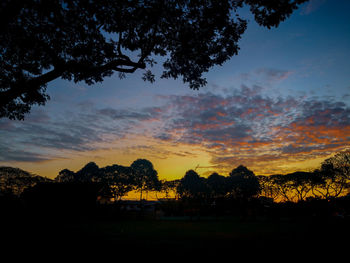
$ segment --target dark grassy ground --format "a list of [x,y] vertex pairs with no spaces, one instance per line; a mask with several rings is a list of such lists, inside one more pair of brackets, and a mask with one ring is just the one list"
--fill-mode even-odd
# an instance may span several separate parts
[[155,246],[168,247],[175,246],[185,248],[205,248],[218,245],[223,246],[229,246],[231,242],[252,242],[257,245],[277,239],[280,241],[285,241],[293,239],[305,239],[311,231],[308,224],[299,222],[280,222],[242,221],[235,219],[223,220],[219,221],[202,219],[201,221],[173,220],[149,220],[137,221],[139,220],[124,221],[86,222],[82,224],[68,224],[66,229],[77,238],[84,236],[84,239],[100,240],[104,242],[122,244],[126,246],[140,246],[151,247]]
[[63,253],[73,252],[88,255],[93,252],[105,254],[127,255],[135,257],[149,256],[164,253],[173,257],[184,257],[189,253],[198,257],[217,256],[229,255],[251,257],[272,255],[278,253],[283,254],[289,258],[301,254],[310,256],[310,258],[321,257],[328,255],[336,256],[346,252],[349,247],[350,228],[348,220],[318,220],[314,218],[305,218],[283,219],[272,221],[261,219],[247,220],[231,217],[217,219],[209,218],[202,218],[198,220],[191,220],[179,217],[160,220],[150,219],[97,220],[85,219],[72,219],[64,218],[53,220],[48,218],[25,220],[2,225],[2,229],[7,231],[6,241],[8,246],[19,250],[28,249],[41,249],[59,251]]
[[103,262],[102,258],[107,256],[115,261],[152,258],[165,260],[174,259],[187,259],[190,254],[194,259],[225,258],[235,262],[239,259],[255,259],[268,260],[279,255],[278,261],[294,259],[302,260],[330,259],[334,261],[348,255],[350,244],[350,216],[348,202],[333,205],[328,202],[292,204],[281,204],[268,210],[252,210],[256,212],[247,213],[251,210],[237,209],[228,213],[201,213],[201,217],[192,214],[193,217],[164,217],[165,213],[140,211],[136,212],[123,211],[114,206],[103,207],[65,206],[40,204],[26,205],[16,199],[4,202],[0,210],[0,256],[10,255],[14,260],[19,256],[24,256],[26,260],[44,257],[47,263],[60,256],[63,262],[75,255],[78,262],[83,262],[82,257],[91,261],[92,255],[98,255],[97,262]]

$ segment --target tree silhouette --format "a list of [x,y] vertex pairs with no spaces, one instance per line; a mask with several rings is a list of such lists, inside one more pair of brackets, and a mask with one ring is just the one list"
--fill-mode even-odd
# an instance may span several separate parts
[[60,171],[58,175],[55,179],[55,181],[61,183],[68,182],[72,182],[76,180],[74,172],[68,169],[64,169]]
[[76,179],[81,182],[99,182],[100,180],[101,175],[100,173],[100,169],[96,163],[94,162],[90,162],[87,164],[80,170],[76,173]]
[[132,176],[133,176],[134,184],[137,190],[140,191],[140,202],[142,199],[142,195],[144,191],[146,191],[159,190],[161,185],[160,186],[160,182],[158,178],[157,171],[153,169],[153,164],[149,161],[145,159],[137,159],[131,164]]
[[340,152],[322,162],[321,169],[317,171],[318,176],[320,176],[322,180],[319,182],[317,191],[319,195],[327,199],[337,197],[341,195],[350,189],[350,150]]
[[285,175],[284,176],[286,185],[287,184],[289,184],[290,189],[297,202],[300,201],[304,201],[307,196],[312,190],[314,186],[314,183],[317,178],[315,178],[315,174],[311,172],[295,172]]
[[46,84],[54,79],[61,78],[77,82],[84,81],[90,85],[100,81],[118,71],[122,77],[139,69],[144,70],[143,79],[153,82],[156,78],[149,69],[155,63],[154,56],[165,56],[161,78],[182,78],[191,88],[196,89],[207,84],[202,75],[215,65],[221,65],[239,51],[238,41],[247,28],[247,19],[240,16],[240,7],[248,6],[258,24],[267,28],[276,27],[292,13],[299,5],[308,0],[273,0],[269,1],[255,0],[198,1],[171,1],[155,0],[141,1],[113,0],[91,1],[80,0],[34,1],[2,0],[0,11],[0,116],[12,119],[23,119],[34,104],[44,105],[49,98],[46,92]]
[[32,174],[26,171],[22,170],[18,168],[8,167],[0,167],[0,195],[4,194],[8,194],[18,196],[22,194],[24,190],[32,187],[39,183],[50,182],[51,179]]
[[225,196],[229,191],[229,186],[227,182],[227,178],[223,176],[218,174],[219,173],[214,172],[207,178],[206,182],[209,188],[210,194],[211,197],[215,199],[218,198],[225,197]]
[[105,197],[114,198],[118,201],[135,187],[135,180],[133,176],[132,169],[129,167],[121,166],[116,164],[100,168],[94,162],[90,162],[81,169],[76,173],[70,170],[66,169],[61,170],[58,175],[55,179],[56,182],[61,183],[92,183],[98,186],[100,195]]
[[230,189],[231,187],[231,193],[234,197],[239,199],[246,200],[260,193],[260,185],[258,179],[253,172],[242,165],[241,165],[231,171],[229,179]]
[[126,167],[118,165],[106,166],[108,167],[101,168],[101,181],[104,195],[120,200],[124,196],[133,189],[134,181],[132,175],[132,170],[130,167]]
[[279,198],[284,201],[292,201],[293,198],[292,193],[292,187],[291,183],[288,179],[288,177],[286,177],[282,174],[277,174],[269,176],[272,182],[272,184],[276,187],[275,189],[277,190]]
[[168,181],[166,180],[161,180],[161,193],[162,191],[165,195],[165,198],[169,198],[170,197],[170,193],[172,193],[176,194],[176,190],[180,182],[181,181],[177,179],[175,180]]
[[329,169],[338,174],[342,176],[348,180],[350,180],[350,150],[345,150],[347,151],[340,152],[334,155],[334,156],[327,159],[322,162],[322,170],[327,170]]
[[261,189],[261,195],[268,198],[272,198],[274,200],[278,198],[279,196],[279,190],[275,183],[273,179],[273,176],[267,176],[259,175],[261,176],[257,176]]
[[201,177],[193,170],[190,170],[186,172],[185,176],[181,179],[179,184],[177,188],[177,191],[181,198],[194,200],[195,199],[202,199],[202,200],[206,198],[208,192],[208,188],[205,182],[205,179]]

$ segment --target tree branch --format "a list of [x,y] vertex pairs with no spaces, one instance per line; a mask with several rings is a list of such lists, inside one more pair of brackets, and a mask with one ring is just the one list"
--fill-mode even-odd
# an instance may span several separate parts
[[147,67],[143,61],[133,62],[128,58],[119,59],[113,60],[103,65],[96,67],[73,61],[64,63],[56,67],[52,70],[46,73],[28,80],[24,80],[14,83],[10,85],[9,89],[4,91],[0,91],[0,108],[5,107],[9,103],[16,99],[21,97],[23,94],[32,92],[36,91],[49,82],[58,78],[61,77],[64,72],[70,72],[73,74],[76,72],[83,72],[85,77],[92,76],[98,74],[102,74],[107,71],[111,70],[126,73],[132,73],[139,69],[144,69]]
[[44,85],[49,82],[61,76],[63,72],[63,71],[58,69],[54,69],[50,71],[37,77],[31,78],[33,79],[19,81],[18,83],[12,83],[9,88],[8,90],[0,92],[0,108],[5,106],[12,101],[18,98],[23,98],[22,96],[23,94],[32,92],[35,90],[37,90]]

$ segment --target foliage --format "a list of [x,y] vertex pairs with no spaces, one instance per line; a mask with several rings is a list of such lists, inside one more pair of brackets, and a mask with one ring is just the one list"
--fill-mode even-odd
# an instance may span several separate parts
[[337,197],[344,193],[344,191],[350,189],[350,151],[349,150],[342,152],[340,152],[322,162],[321,169],[316,171],[318,175],[322,180],[318,185],[318,189],[316,189],[318,195],[327,199],[334,197]]
[[[128,167],[115,164],[110,166],[99,168],[94,162],[90,162],[77,172],[63,169],[55,179],[56,183],[94,184],[99,187],[99,195],[120,200],[129,192],[133,190],[140,191],[140,196],[142,200],[142,194],[148,191],[163,192],[168,199],[170,192],[180,199],[209,204],[219,200],[230,200],[235,201],[249,200],[256,197],[265,197],[276,201],[289,202],[296,202],[305,201],[311,198],[328,200],[344,196],[349,193],[350,187],[349,169],[350,165],[350,151],[345,151],[336,154],[322,163],[321,168],[311,172],[297,172],[286,174],[279,174],[267,176],[257,176],[249,169],[241,165],[231,171],[228,177],[213,173],[206,178],[200,176],[193,170],[188,170],[182,179],[170,181],[160,180],[151,162],[145,159],[137,159]],[[0,186],[1,194],[14,194],[19,196],[24,190],[32,187],[39,183],[52,181],[43,177],[33,175],[17,168],[5,167],[0,167]]]
[[165,180],[161,180],[161,192],[165,193],[165,198],[170,198],[170,193],[174,193],[176,197],[177,189],[178,185],[180,184],[180,180],[175,180],[169,181]]
[[74,172],[68,169],[64,169],[60,171],[58,175],[55,179],[56,182],[62,183],[67,182],[71,182],[76,181],[75,174]]
[[68,169],[64,169],[60,171],[58,175],[55,179],[55,181],[60,182],[99,182],[101,179],[101,172],[99,167],[93,162],[89,162],[89,163],[85,165],[82,169],[77,172],[76,173]]
[[219,173],[213,172],[207,179],[207,184],[209,188],[210,193],[209,193],[211,198],[214,199],[225,197],[229,191],[229,186],[227,183],[227,178],[223,176],[218,174]]
[[214,200],[220,198],[224,198],[229,195],[235,199],[242,199],[246,200],[257,195],[260,191],[259,181],[252,171],[241,165],[231,171],[229,178],[215,173],[213,173],[207,178],[200,177],[195,171],[191,170],[187,171],[184,177],[180,181],[177,190],[181,198],[194,199],[210,199]]
[[81,182],[99,182],[101,179],[101,173],[100,169],[97,164],[93,162],[89,162],[80,170],[75,174],[75,180]]
[[291,14],[299,5],[307,0],[264,1],[258,0],[195,1],[187,0],[176,1],[150,0],[145,1],[109,0],[92,1],[80,0],[59,0],[55,1],[33,0],[24,1],[12,0],[2,0],[0,11],[0,116],[12,119],[23,119],[34,104],[43,105],[49,98],[46,92],[47,83],[58,78],[76,81],[84,81],[90,85],[100,81],[118,71],[122,77],[139,69],[144,70],[143,79],[153,82],[156,78],[149,68],[157,62],[153,58],[161,56],[165,57],[161,78],[182,78],[193,90],[207,84],[203,74],[216,65],[221,65],[239,52],[238,42],[247,27],[247,20],[239,14],[242,7],[248,7],[258,24],[267,28],[276,27]]
[[67,169],[60,171],[58,176],[55,179],[56,182],[63,183],[95,183],[100,185],[100,195],[118,200],[119,200],[134,188],[134,182],[131,171],[130,167],[126,167],[118,165],[107,166],[100,169],[94,162],[89,162],[91,163],[86,164],[83,168],[76,173]]
[[350,179],[350,150],[346,150],[342,152],[340,152],[322,162],[322,164],[321,169],[333,175],[338,174],[344,177],[345,178]]
[[257,196],[260,192],[260,185],[258,179],[252,171],[248,169],[244,166],[241,165],[231,171],[229,179],[230,190],[230,194],[236,198],[241,199],[248,199],[254,196]]
[[205,179],[201,177],[193,170],[190,170],[186,172],[185,176],[181,179],[179,184],[177,188],[177,191],[180,197],[180,198],[191,199],[205,199],[208,192],[208,188],[205,182]]
[[129,192],[133,189],[133,179],[131,176],[131,168],[118,165],[114,165],[105,167],[101,169],[100,183],[102,184],[103,188],[101,192],[103,196],[105,196],[119,200]]
[[346,151],[335,154],[334,156],[323,161],[320,168],[312,172],[297,172],[286,174],[280,174],[268,176],[258,176],[262,189],[263,196],[272,198],[281,201],[292,201],[296,202],[303,201],[310,197],[321,198],[328,200],[345,195],[350,191],[350,151]]
[[50,179],[29,173],[18,168],[6,167],[0,167],[0,193],[5,194],[9,194],[17,196],[21,195],[25,189],[30,188],[34,186],[39,183],[47,182],[51,181]]
[[276,177],[274,176],[265,176],[259,175],[257,177],[259,181],[261,189],[261,195],[267,198],[271,198],[273,200],[277,199],[280,193],[279,190],[278,185],[274,182],[273,177]]
[[161,187],[160,182],[158,178],[157,171],[153,169],[153,164],[149,161],[145,159],[136,159],[131,165],[131,170],[134,182],[135,188],[140,191],[140,200],[142,200],[142,195],[143,191],[161,190],[160,189]]
[[282,192],[283,192],[283,196],[289,201],[295,200],[298,201],[302,201],[306,198],[308,193],[312,190],[314,184],[312,183],[318,178],[314,178],[314,173],[304,172],[295,172],[293,173],[287,174],[279,177],[276,181],[281,185],[282,183],[284,186]]

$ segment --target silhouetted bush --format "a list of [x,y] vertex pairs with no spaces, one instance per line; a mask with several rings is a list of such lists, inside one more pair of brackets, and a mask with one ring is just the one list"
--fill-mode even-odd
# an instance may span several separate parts
[[47,216],[72,217],[84,215],[94,210],[96,206],[96,202],[99,188],[98,184],[88,183],[43,183],[26,190],[22,195],[22,199],[29,213],[36,215]]

